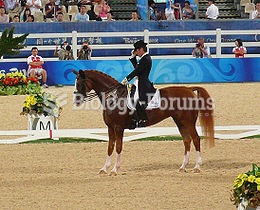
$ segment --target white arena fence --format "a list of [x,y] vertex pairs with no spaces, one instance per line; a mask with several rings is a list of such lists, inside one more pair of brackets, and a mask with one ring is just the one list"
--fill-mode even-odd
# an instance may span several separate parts
[[[222,42],[223,35],[236,35],[239,39],[239,35],[252,35],[255,37],[255,41],[251,42],[243,42],[244,47],[260,47],[260,42],[258,41],[258,37],[260,34],[260,30],[222,30],[218,28],[214,30],[186,31],[152,31],[146,30],[138,32],[81,32],[73,31],[70,33],[36,33],[28,35],[27,39],[32,39],[61,38],[67,39],[68,38],[72,40],[71,43],[73,51],[73,56],[77,58],[77,51],[81,45],[78,45],[78,39],[96,37],[100,38],[111,37],[138,37],[148,43],[151,37],[165,37],[169,36],[173,37],[182,36],[192,36],[194,37],[210,35],[216,36],[215,37],[216,42],[205,43],[210,47],[216,47],[216,55],[212,56],[217,58],[230,57],[234,57],[231,51],[230,54],[222,54],[221,49],[225,47],[234,47],[234,41],[226,42]],[[170,48],[174,49],[178,48],[182,49],[194,47],[194,43],[183,43],[150,43],[147,50],[154,48]],[[98,49],[106,50],[115,49],[133,49],[133,43],[127,43],[123,44],[121,43],[119,44],[95,44],[91,45],[93,50]],[[152,55],[153,58],[191,58],[191,55]],[[128,56],[116,56],[112,57],[92,57],[93,60],[100,60],[128,59]],[[37,46],[40,51],[51,50],[55,51],[56,45],[41,45]],[[1,61],[9,62],[20,61],[25,61],[26,58],[13,58],[11,59],[2,59]],[[260,57],[260,54],[247,54],[246,57]],[[23,50],[30,51],[33,46],[26,46]],[[46,58],[45,61],[58,60],[58,58]],[[14,34],[17,35],[22,35],[20,34]]]
[[[107,128],[101,128],[99,129],[67,129],[55,130],[51,131],[51,135],[49,130],[38,131],[26,130],[16,130],[0,131],[0,136],[22,136],[22,137],[11,139],[0,139],[0,144],[12,144],[19,143],[41,139],[50,138],[50,134],[55,141],[62,137],[87,138],[91,139],[95,139],[103,141],[108,141],[108,135],[103,135],[107,133]],[[235,126],[215,126],[215,138],[224,140],[227,139],[242,139],[251,136],[260,135],[260,125],[237,125]],[[130,130],[126,129],[124,133],[128,135],[122,140],[127,141],[131,141],[135,140],[149,137],[162,136],[161,133],[164,136],[180,136],[180,134],[177,127],[148,127],[144,128],[138,128],[134,130]],[[201,129],[202,128],[198,126],[197,128],[199,135],[202,135]]]

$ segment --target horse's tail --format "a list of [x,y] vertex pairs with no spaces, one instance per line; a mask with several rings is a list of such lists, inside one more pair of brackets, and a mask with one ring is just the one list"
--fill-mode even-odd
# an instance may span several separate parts
[[197,95],[199,100],[199,109],[200,123],[202,130],[202,132],[206,139],[206,142],[210,145],[208,146],[213,147],[214,145],[214,122],[213,111],[214,107],[213,100],[210,96],[208,92],[204,88],[195,86],[197,87],[192,87],[193,92],[194,91],[197,91]]

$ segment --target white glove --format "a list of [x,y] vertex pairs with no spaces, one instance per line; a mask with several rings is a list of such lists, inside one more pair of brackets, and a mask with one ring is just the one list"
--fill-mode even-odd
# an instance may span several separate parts
[[136,55],[133,49],[131,52],[130,60],[131,59],[133,58],[136,57]]
[[124,78],[121,83],[122,85],[126,85],[128,82],[127,78]]

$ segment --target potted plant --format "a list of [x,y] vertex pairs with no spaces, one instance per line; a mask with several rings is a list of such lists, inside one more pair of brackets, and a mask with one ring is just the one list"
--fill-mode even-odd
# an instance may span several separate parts
[[28,96],[25,101],[24,101],[22,110],[21,115],[28,115],[28,122],[29,130],[35,130],[38,122],[41,121],[45,121],[46,119],[51,120],[49,119],[53,118],[54,125],[54,129],[57,129],[57,119],[60,115],[61,109],[58,102],[56,97],[52,94],[51,93],[41,92],[43,93],[33,94]]
[[260,168],[255,164],[253,164],[253,168],[252,171],[248,171],[247,173],[239,174],[237,178],[234,181],[234,182],[231,199],[239,210],[247,209],[247,210],[251,209],[255,209],[260,210]]
[[16,71],[14,72],[10,72],[6,74],[0,72],[0,95],[16,95],[35,94],[40,93],[41,91],[40,83],[37,78],[26,78],[26,76],[20,71]]

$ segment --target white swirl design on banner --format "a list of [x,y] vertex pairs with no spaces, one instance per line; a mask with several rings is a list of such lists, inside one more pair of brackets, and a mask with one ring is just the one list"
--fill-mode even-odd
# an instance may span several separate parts
[[187,60],[187,61],[183,60],[179,59],[181,60],[175,59],[177,60],[164,60],[159,62],[152,71],[151,80],[156,83],[159,81],[172,82],[189,82],[193,79],[191,78],[195,78],[199,81],[202,81],[203,77],[203,72],[199,63],[192,59]]

